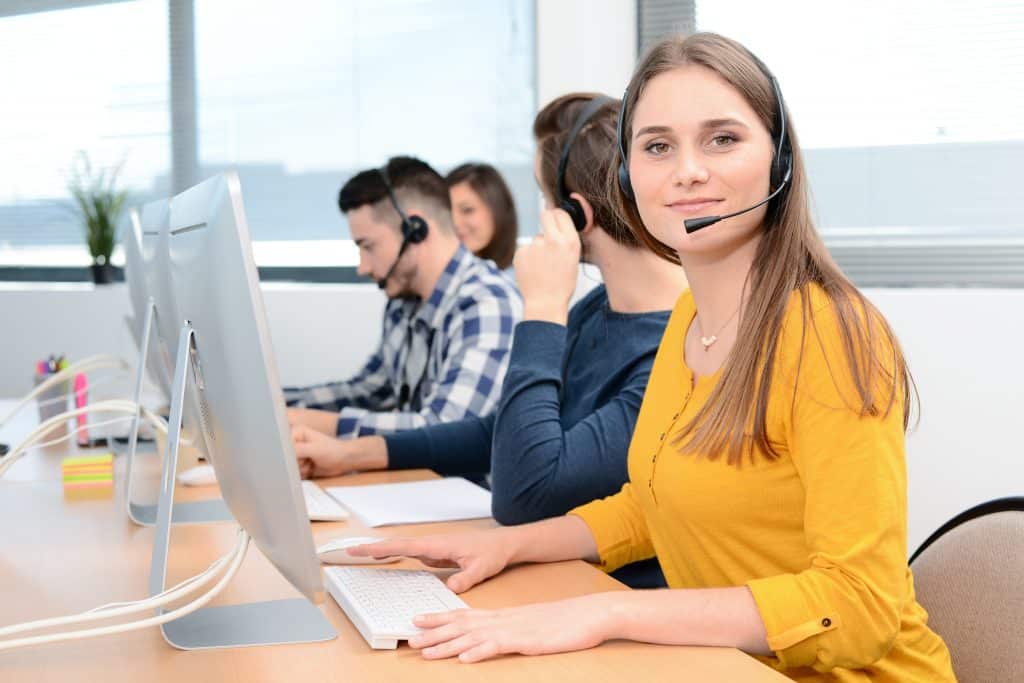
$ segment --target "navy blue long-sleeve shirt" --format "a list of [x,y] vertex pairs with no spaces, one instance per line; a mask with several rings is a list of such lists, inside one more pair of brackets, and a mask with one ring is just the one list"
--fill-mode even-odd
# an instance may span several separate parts
[[[491,471],[492,514],[501,524],[520,524],[561,515],[576,506],[617,492],[628,478],[626,464],[629,444],[653,361],[670,311],[626,315],[610,311],[604,286],[598,286],[571,309],[566,326],[538,321],[523,321],[516,327],[510,362],[497,411],[491,415],[386,435],[390,469],[428,468],[445,475],[477,475]],[[652,562],[624,568],[615,576],[633,586],[664,585],[657,564]]]

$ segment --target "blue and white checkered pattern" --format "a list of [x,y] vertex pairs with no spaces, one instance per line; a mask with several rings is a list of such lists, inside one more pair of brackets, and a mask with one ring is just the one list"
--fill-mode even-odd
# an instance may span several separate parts
[[514,284],[489,261],[480,260],[461,246],[446,267],[428,301],[390,300],[385,310],[381,345],[360,371],[350,380],[285,391],[289,403],[311,408],[340,411],[336,435],[344,438],[401,431],[488,413],[496,408],[509,358],[514,327],[522,317],[522,300]]

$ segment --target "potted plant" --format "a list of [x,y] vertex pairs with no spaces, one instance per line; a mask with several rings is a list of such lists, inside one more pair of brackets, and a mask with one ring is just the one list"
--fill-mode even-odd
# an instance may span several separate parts
[[116,180],[121,166],[95,172],[86,153],[81,153],[73,166],[68,182],[68,189],[74,201],[74,209],[81,222],[92,261],[91,266],[94,284],[107,284],[113,281],[113,268],[111,264],[111,255],[116,242],[116,228],[128,198],[128,191],[116,189]]

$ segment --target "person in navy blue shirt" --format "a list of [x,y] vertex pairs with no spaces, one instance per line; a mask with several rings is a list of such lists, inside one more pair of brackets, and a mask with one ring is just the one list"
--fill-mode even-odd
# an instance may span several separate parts
[[[515,272],[524,303],[524,319],[516,326],[509,365],[497,410],[488,415],[391,434],[341,441],[296,426],[292,433],[303,477],[336,476],[347,472],[380,469],[428,468],[440,474],[474,477],[490,472],[493,517],[502,524],[520,524],[560,515],[576,506],[617,492],[628,478],[625,459],[653,361],[671,308],[687,284],[681,268],[640,245],[606,199],[606,182],[613,163],[619,101],[604,97],[571,142],[565,167],[565,192],[582,205],[582,231],[556,229],[556,222],[573,224],[567,212],[557,208],[559,162],[572,131],[594,94],[570,94],[554,100],[538,114],[533,127],[538,149],[534,171],[548,207],[541,216],[542,231],[515,255]],[[665,585],[656,561],[620,569],[616,577],[635,587]],[[603,281],[569,310],[581,261],[599,268]]]

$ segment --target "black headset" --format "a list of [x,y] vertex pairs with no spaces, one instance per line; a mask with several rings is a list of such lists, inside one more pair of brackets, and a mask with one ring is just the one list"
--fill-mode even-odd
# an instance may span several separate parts
[[401,229],[404,241],[414,244],[421,243],[426,239],[428,232],[428,225],[424,219],[417,215],[406,215],[399,203],[392,187],[386,166],[378,169],[388,196],[393,206],[401,218]]
[[[788,183],[792,174],[792,148],[786,132],[787,127],[784,101],[777,80],[760,59],[748,51],[748,54],[770,81],[776,99],[776,109],[771,134],[774,150],[770,173],[770,194],[762,201],[752,206],[737,212],[721,216],[713,216],[684,220],[685,229],[689,233],[694,232],[724,219],[745,213],[769,201],[778,195]],[[617,128],[617,134],[620,162],[618,169],[618,182],[623,194],[631,201],[635,200],[630,180],[626,150],[625,130],[626,110],[629,93],[628,88],[622,101]]]
[[408,215],[404,212],[397,199],[390,181],[386,165],[377,169],[391,203],[399,215],[401,223],[402,242],[397,256],[383,278],[377,281],[378,287],[384,289],[399,261],[409,245],[421,243],[426,239],[429,230],[427,222],[419,215]]
[[583,128],[599,109],[606,104],[613,102],[612,98],[605,96],[596,96],[584,107],[578,116],[563,146],[558,165],[555,190],[558,207],[566,212],[570,217],[577,231],[581,231],[586,225],[586,216],[582,204],[577,200],[570,197],[565,178],[570,154],[573,144]]

